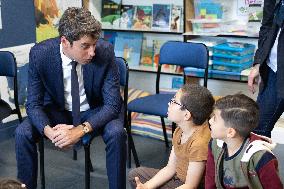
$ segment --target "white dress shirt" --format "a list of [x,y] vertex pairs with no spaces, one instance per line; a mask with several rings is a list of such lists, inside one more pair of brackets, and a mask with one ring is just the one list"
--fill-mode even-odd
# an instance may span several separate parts
[[[71,72],[72,66],[71,64],[72,60],[65,55],[64,54],[62,50],[62,44],[60,44],[60,52],[62,61],[63,77],[64,89],[65,105],[65,109],[69,111],[72,111],[72,105],[71,86]],[[81,112],[90,109],[86,96],[84,87],[83,74],[82,65],[78,63],[76,67],[77,74],[78,76],[79,88],[80,106],[80,110]]]
[[276,74],[277,71],[277,54],[278,40],[281,30],[281,28],[280,28],[276,38],[273,46],[271,50],[267,64]]

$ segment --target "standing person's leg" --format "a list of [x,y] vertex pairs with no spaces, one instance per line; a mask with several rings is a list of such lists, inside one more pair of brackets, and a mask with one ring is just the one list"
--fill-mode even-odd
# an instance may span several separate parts
[[[140,167],[133,169],[129,172],[128,177],[128,181],[129,181],[132,188],[135,189],[136,187],[135,177],[138,177],[143,184],[145,183],[155,176],[159,171],[159,169],[150,168],[146,167]],[[178,187],[184,184],[180,179],[178,179],[176,175],[163,185],[158,188],[165,189],[173,189]]]
[[[26,184],[28,189],[36,189],[37,185],[38,158],[37,152],[37,148],[36,144],[41,136],[38,130],[33,126],[32,127],[31,121],[27,118],[16,128],[15,135],[15,147],[17,164],[18,174],[18,179],[25,184]],[[66,111],[59,111],[54,108],[50,107],[45,107],[45,111],[51,122],[50,126],[54,126],[59,123],[72,124],[72,118],[70,113]]]
[[107,124],[104,128],[102,135],[104,141],[106,145],[106,162],[107,172],[109,183],[109,189],[125,189],[126,187],[126,137],[127,139],[126,132],[123,126],[123,120],[121,119],[115,119],[117,120],[113,120]]
[[275,124],[280,117],[283,112],[284,108],[284,104],[283,99],[279,99],[277,96],[276,77],[276,73],[274,73],[270,68],[269,70],[269,74],[267,84],[264,90],[260,91],[260,92],[257,99],[258,106],[259,104],[260,113],[259,117],[260,117],[258,126],[254,131],[255,133],[269,137],[271,137],[271,132],[274,127]]

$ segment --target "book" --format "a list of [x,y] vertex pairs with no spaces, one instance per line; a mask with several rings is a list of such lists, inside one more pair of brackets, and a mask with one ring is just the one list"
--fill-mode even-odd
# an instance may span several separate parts
[[141,57],[140,64],[143,65],[149,66],[153,66],[153,41],[152,39],[145,36],[144,35],[142,44]]
[[166,4],[153,4],[153,14],[152,29],[157,30],[164,30],[169,31],[170,29],[170,22],[171,6]]
[[154,38],[153,43],[153,66],[157,67],[159,62],[160,53],[160,49],[162,46],[167,40],[166,39],[162,40],[164,39],[157,39],[159,38],[155,39]]
[[173,31],[177,32],[182,31],[183,31],[183,19],[182,6],[178,5],[172,5],[171,12],[171,19],[170,30]]
[[152,6],[136,6],[134,10],[133,26],[131,27],[134,29],[150,30],[151,29],[152,17]]
[[115,46],[115,39],[117,35],[117,32],[113,31],[104,31],[103,34],[104,34],[103,38],[111,43]]
[[131,29],[133,24],[133,19],[134,9],[133,5],[122,5],[121,8],[120,26],[121,28],[126,29]]
[[140,59],[140,55],[142,43],[142,33],[121,32],[120,32],[118,34],[117,32],[117,37],[115,39],[115,46],[114,50],[115,52],[115,56],[120,57],[122,57],[126,59],[130,68],[132,67],[139,66]]
[[102,27],[105,28],[119,28],[119,24],[121,12],[121,0],[102,0],[102,6],[101,19]]

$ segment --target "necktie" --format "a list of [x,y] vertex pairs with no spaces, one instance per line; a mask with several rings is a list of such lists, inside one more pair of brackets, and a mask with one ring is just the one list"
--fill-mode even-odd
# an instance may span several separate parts
[[78,63],[74,61],[71,62],[72,67],[71,72],[71,87],[72,105],[72,110],[73,124],[74,126],[78,126],[80,123],[80,104],[79,89],[78,76],[77,74],[76,67]]
[[279,27],[283,27],[282,26],[284,19],[284,0],[281,0],[280,5],[278,11],[276,15],[276,23]]

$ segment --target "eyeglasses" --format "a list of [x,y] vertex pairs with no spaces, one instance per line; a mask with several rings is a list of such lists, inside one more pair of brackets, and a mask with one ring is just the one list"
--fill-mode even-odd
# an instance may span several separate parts
[[173,98],[172,98],[169,103],[172,104],[176,104],[182,107],[185,107],[183,105],[179,103]]
[[182,105],[182,104],[177,102],[173,97],[169,102],[169,104],[176,104],[185,109],[189,111],[186,107],[187,106]]

